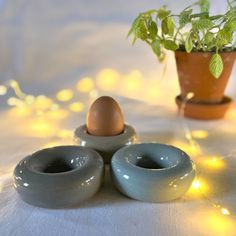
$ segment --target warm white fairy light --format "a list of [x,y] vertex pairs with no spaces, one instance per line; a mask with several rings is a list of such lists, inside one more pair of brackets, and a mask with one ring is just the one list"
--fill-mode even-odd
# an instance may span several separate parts
[[[43,95],[37,97],[25,94],[21,91],[18,81],[12,80],[7,83],[14,91],[17,97],[8,99],[8,104],[22,110],[27,109],[27,111],[32,110],[34,114],[40,114],[40,117],[49,118],[61,117],[66,118],[65,113],[69,110],[79,112],[83,109],[83,104],[78,102],[70,103],[68,106],[67,110],[61,108],[61,104],[65,107],[65,101],[69,101],[74,97],[74,92],[69,89],[62,89],[57,95],[57,99],[63,103],[59,104],[52,101],[54,100]],[[195,130],[191,131],[183,119],[185,106],[188,100],[195,96],[193,93],[188,93],[183,102],[179,112],[179,116],[184,130],[185,136],[192,150],[198,150],[195,154],[200,152],[201,148],[194,138],[199,139],[204,139],[208,137],[208,132],[203,130]],[[199,179],[200,175],[199,173],[192,184],[191,189],[193,189],[200,193],[203,197],[210,205],[219,210],[221,214],[226,216],[233,215],[230,210],[222,206],[206,196],[204,183]],[[97,83],[102,83],[102,79],[106,78],[105,83],[107,89],[112,90],[117,82],[120,75],[111,70],[104,70],[99,75],[97,79]],[[232,152],[229,156],[220,157],[215,156],[206,160],[205,165],[210,168],[218,169],[223,166],[223,159],[232,156]],[[87,78],[79,87],[79,92],[86,85],[86,89],[82,92],[88,92],[90,99],[94,99],[98,96],[98,92],[94,86],[90,83],[91,81]],[[69,130],[59,130],[55,135],[62,140],[60,141],[48,143],[47,146],[63,145],[64,141],[72,136],[72,132]],[[46,131],[52,128],[51,124],[44,121],[40,123],[33,123],[37,125],[33,127],[37,130],[45,130],[44,135]],[[7,92],[8,86],[0,85],[0,95],[5,95]],[[0,183],[0,192],[4,190],[8,187],[12,187],[12,185],[7,185],[1,182]]]
[[230,215],[230,211],[227,209],[222,207],[221,209],[221,213],[224,215]]
[[[203,132],[202,130],[199,132],[194,132],[190,130],[188,126],[184,120],[184,115],[186,104],[194,95],[193,93],[188,93],[183,102],[180,108],[179,113],[180,120],[184,131],[185,137],[187,140],[190,146],[194,147],[192,148],[198,147],[200,151],[201,150],[200,146],[196,140],[192,137],[194,136],[197,138],[206,138],[208,135],[207,131]],[[192,189],[197,190],[208,203],[215,208],[220,209],[221,214],[229,216],[229,215],[233,215],[227,208],[223,207],[219,204],[208,197],[204,192],[204,190],[200,181],[199,180],[200,174],[198,173],[197,177],[193,182],[190,190]],[[224,158],[219,158],[214,156],[210,159],[212,160],[207,160],[206,165],[207,166],[211,168],[221,168],[225,165],[222,163],[222,159],[226,159]],[[227,155],[230,156],[232,155]]]
[[200,181],[198,180],[194,180],[191,187],[195,189],[200,189],[201,185]]

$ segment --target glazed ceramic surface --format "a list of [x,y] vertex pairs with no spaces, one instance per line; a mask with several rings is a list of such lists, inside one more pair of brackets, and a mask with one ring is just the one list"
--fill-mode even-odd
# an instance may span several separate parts
[[136,133],[133,127],[126,124],[124,130],[124,132],[118,135],[112,136],[96,136],[92,135],[87,132],[86,125],[81,126],[75,130],[75,139],[78,144],[82,146],[89,147],[99,152],[103,158],[105,163],[110,163],[113,154],[119,149],[127,145],[134,144],[137,139]]
[[16,167],[14,171],[14,186],[22,199],[23,200],[28,203],[36,206],[48,208],[61,208],[75,205],[93,196],[99,189],[102,182],[104,167],[103,161],[100,155],[93,150],[88,148],[75,146],[60,146],[58,147],[50,148],[41,150],[23,159]]
[[174,200],[182,196],[189,188],[195,176],[195,171],[194,164],[186,153],[175,147],[162,144],[152,143],[145,143],[141,144],[135,144],[121,149],[114,154],[111,164],[111,172],[114,184],[124,194],[131,198],[138,200],[150,202],[162,202]]

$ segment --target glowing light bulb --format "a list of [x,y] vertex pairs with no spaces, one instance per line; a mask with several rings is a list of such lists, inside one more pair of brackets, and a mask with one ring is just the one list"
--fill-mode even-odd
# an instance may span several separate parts
[[73,95],[74,95],[72,90],[68,89],[62,89],[64,90],[60,90],[56,95],[56,96],[58,100],[63,102],[70,101],[72,99]]
[[73,102],[75,103],[72,103],[69,105],[69,109],[74,112],[81,112],[84,108],[84,104],[80,102]]
[[7,92],[7,87],[6,86],[0,85],[0,96],[3,95],[5,95]]
[[199,180],[194,180],[191,187],[194,189],[200,189],[201,188],[201,184]]
[[187,101],[194,97],[194,93],[193,92],[190,92],[186,95],[186,99]]
[[221,208],[221,213],[224,215],[230,215],[231,214],[228,209],[224,208]]
[[87,93],[93,90],[94,86],[94,82],[93,82],[92,78],[88,77],[83,77],[85,78],[81,78],[77,83],[76,87],[78,91],[83,93]]

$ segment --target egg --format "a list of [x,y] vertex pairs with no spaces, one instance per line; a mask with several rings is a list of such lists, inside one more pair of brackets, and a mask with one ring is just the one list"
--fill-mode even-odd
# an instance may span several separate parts
[[87,128],[87,132],[92,135],[99,136],[113,136],[118,135],[122,133],[124,129],[124,118],[120,107],[118,103],[112,98],[108,96],[102,96],[97,99],[91,106],[87,115],[87,120],[86,124]]

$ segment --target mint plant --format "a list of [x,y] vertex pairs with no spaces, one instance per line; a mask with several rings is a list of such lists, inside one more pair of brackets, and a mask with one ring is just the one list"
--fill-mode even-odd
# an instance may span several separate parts
[[[236,43],[234,36],[236,29],[236,0],[227,0],[227,4],[228,6],[225,14],[219,15],[210,15],[209,10],[210,4],[209,0],[199,0],[199,1],[187,7],[181,12],[178,14],[174,14],[165,7],[149,10],[138,15],[138,16],[134,21],[130,30],[127,36],[133,36],[133,45],[138,38],[147,43],[152,49],[160,61],[165,57],[165,49],[174,51],[179,50],[186,51],[187,53],[194,52],[213,52],[213,54],[209,64],[209,70],[213,76],[217,79],[219,78],[223,70],[223,62],[219,52],[231,51],[235,49]],[[193,6],[199,6],[201,10],[197,13],[194,13]]]

